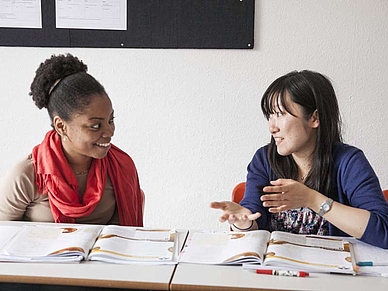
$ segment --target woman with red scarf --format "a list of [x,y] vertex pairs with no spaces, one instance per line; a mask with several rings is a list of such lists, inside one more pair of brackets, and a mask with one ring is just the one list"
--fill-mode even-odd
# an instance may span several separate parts
[[0,189],[0,220],[17,220],[67,223],[116,224],[131,226],[143,226],[143,198],[135,165],[129,156],[111,143],[115,128],[114,121],[114,112],[111,101],[104,88],[97,80],[87,73],[87,65],[70,54],[53,56],[40,65],[32,82],[30,95],[39,109],[47,108],[54,129],[47,133],[41,144],[34,147],[31,154],[13,167],[3,180]]

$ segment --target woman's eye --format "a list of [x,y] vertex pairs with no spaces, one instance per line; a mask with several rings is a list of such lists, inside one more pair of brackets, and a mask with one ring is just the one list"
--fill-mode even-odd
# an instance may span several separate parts
[[283,113],[279,111],[277,112],[275,112],[276,117],[279,117],[283,115]]
[[116,117],[112,117],[109,121],[109,123],[114,123],[114,118]]
[[92,125],[91,128],[94,129],[99,129],[100,128],[100,124],[94,124],[96,125]]

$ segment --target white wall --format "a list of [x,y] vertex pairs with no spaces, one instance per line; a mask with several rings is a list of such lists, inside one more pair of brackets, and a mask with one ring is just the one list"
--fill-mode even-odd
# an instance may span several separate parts
[[219,212],[208,208],[211,201],[229,199],[234,185],[245,179],[246,167],[257,148],[267,143],[270,138],[265,120],[261,114],[259,102],[263,92],[274,79],[292,70],[312,69],[331,77],[337,92],[345,125],[345,140],[363,149],[381,180],[382,187],[388,188],[387,146],[388,40],[388,0],[309,0],[256,0],[255,31],[255,46],[252,50],[98,49],[30,48],[0,47],[0,88],[2,104],[0,108],[1,139],[0,148],[0,176],[19,159],[30,152],[31,148],[42,140],[45,132],[51,128],[46,110],[39,111],[28,94],[31,81],[40,62],[54,54],[71,52],[87,63],[90,71],[105,87],[113,102],[116,113],[116,131],[113,142],[131,155],[137,166],[142,187],[146,194],[145,222],[146,226],[209,229],[227,229],[227,225],[218,223]]

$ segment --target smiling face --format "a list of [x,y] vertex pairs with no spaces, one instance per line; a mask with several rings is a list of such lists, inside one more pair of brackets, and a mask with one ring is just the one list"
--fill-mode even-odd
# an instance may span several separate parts
[[[269,130],[276,144],[278,154],[283,156],[292,155],[296,158],[309,158],[314,151],[316,142],[317,129],[319,125],[318,115],[315,111],[312,116],[306,119],[303,114],[303,108],[299,105],[291,100],[291,98],[287,92],[284,100],[288,103],[287,104],[288,111],[287,112],[282,104],[274,104],[274,112],[269,117],[268,122]],[[274,100],[281,100],[278,98],[274,98]]]
[[115,130],[114,119],[112,104],[108,96],[104,94],[102,95],[97,94],[92,96],[90,104],[84,108],[81,112],[74,113],[70,121],[64,121],[58,115],[54,119],[54,125],[57,131],[62,136],[62,146],[66,157],[70,165],[75,171],[79,171],[87,169],[90,165],[92,158],[96,159],[100,159],[106,156],[110,147],[110,142]]

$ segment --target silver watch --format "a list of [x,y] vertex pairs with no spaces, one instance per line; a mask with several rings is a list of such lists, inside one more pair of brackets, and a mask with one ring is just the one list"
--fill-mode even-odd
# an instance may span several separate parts
[[318,214],[319,216],[323,216],[325,214],[329,211],[330,211],[331,208],[333,203],[333,199],[328,198],[327,200],[320,205],[320,208]]

